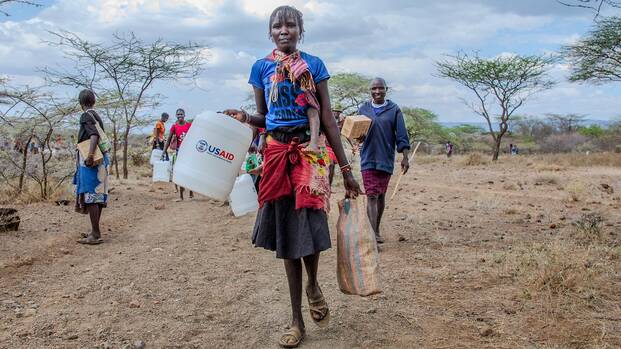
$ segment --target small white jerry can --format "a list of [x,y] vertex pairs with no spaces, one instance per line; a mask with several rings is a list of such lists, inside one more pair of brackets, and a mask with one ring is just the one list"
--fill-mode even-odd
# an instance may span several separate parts
[[232,191],[229,197],[229,203],[234,215],[238,217],[245,215],[245,214],[257,211],[259,207],[258,201],[258,197],[252,178],[249,174],[241,174],[236,180]]

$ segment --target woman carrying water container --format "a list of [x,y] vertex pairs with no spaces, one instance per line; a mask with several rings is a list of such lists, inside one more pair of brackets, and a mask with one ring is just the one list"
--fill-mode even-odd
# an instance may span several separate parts
[[83,155],[77,151],[77,166],[73,181],[76,188],[76,201],[75,210],[80,213],[88,214],[91,222],[91,233],[84,233],[78,242],[82,244],[93,245],[102,243],[100,227],[99,223],[103,209],[107,206],[108,196],[108,173],[110,162],[108,153],[103,153],[103,159],[96,163],[94,158],[99,142],[99,134],[96,124],[103,130],[103,123],[100,117],[93,108],[96,101],[95,94],[90,90],[86,89],[81,91],[78,98],[81,107],[84,112],[81,116],[79,121],[78,144],[85,141],[90,141],[87,154]]
[[[175,164],[179,149],[182,143],[192,124],[185,120],[185,111],[179,107],[176,112],[177,122],[171,127],[170,131],[169,136],[164,147],[163,153],[162,157],[169,157],[167,152],[171,144],[175,144],[174,148],[175,152],[172,163],[173,167]],[[184,188],[180,186],[179,192],[181,197],[175,201],[179,202],[184,200]],[[191,200],[193,197],[193,193],[191,190],[189,194]],[[175,183],[175,189],[177,186]]]
[[240,121],[256,127],[266,127],[268,136],[259,195],[260,208],[255,224],[252,238],[254,245],[276,252],[276,257],[283,259],[291,296],[292,323],[280,337],[279,345],[289,348],[297,347],[304,338],[305,328],[301,310],[302,292],[302,259],[308,276],[308,282],[305,288],[312,320],[321,327],[327,326],[330,318],[329,308],[320,288],[317,275],[320,252],[331,247],[327,213],[330,190],[328,179],[328,167],[330,162],[322,136],[318,153],[306,148],[310,139],[310,130],[308,114],[310,100],[314,98],[318,101],[321,127],[340,164],[347,196],[354,197],[360,194],[360,189],[351,172],[340,140],[339,131],[331,111],[327,82],[329,75],[321,59],[298,50],[297,45],[304,32],[302,13],[291,6],[282,6],[274,9],[269,22],[269,34],[276,47],[268,56],[257,61],[252,67],[249,82],[253,87],[258,114],[250,115],[244,111],[229,109],[224,112]]

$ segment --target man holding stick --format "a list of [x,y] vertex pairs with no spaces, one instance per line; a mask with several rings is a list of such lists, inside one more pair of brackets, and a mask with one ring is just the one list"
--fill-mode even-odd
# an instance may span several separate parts
[[409,157],[410,143],[403,115],[398,105],[386,99],[387,87],[384,78],[374,78],[370,85],[371,100],[364,103],[359,109],[359,114],[364,115],[372,119],[372,123],[366,136],[359,141],[364,141],[361,152],[361,167],[364,186],[368,198],[367,213],[376,236],[376,241],[381,244],[385,241],[380,234],[380,225],[386,203],[385,198],[389,182],[394,169],[395,149],[402,154],[401,169],[404,174],[409,170]]

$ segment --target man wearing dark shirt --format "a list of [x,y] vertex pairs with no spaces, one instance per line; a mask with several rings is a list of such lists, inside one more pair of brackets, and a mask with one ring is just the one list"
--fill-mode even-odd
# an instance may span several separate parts
[[409,170],[408,154],[410,149],[409,139],[402,112],[396,104],[386,98],[387,87],[384,78],[374,78],[370,84],[371,100],[364,103],[359,109],[359,114],[364,115],[372,119],[372,123],[364,141],[361,152],[361,167],[364,186],[368,199],[367,212],[378,243],[383,243],[384,239],[380,236],[380,224],[385,206],[385,196],[390,179],[394,169],[395,149],[402,154],[401,168],[404,174]]

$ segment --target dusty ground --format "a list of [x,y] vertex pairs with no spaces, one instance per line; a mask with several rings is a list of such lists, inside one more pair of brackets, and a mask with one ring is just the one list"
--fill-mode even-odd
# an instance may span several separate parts
[[[386,212],[383,228],[388,240],[381,252],[384,294],[367,299],[343,295],[336,284],[335,248],[321,256],[321,284],[332,310],[332,324],[325,330],[317,329],[306,315],[308,332],[304,348],[621,348],[621,168],[602,167],[572,168],[533,162],[527,159],[507,160],[495,165],[465,166],[462,158],[421,157],[403,182],[402,189]],[[147,178],[115,183],[109,210],[104,211],[105,244],[88,248],[74,242],[79,233],[88,231],[88,217],[72,213],[71,207],[37,204],[19,208],[24,221],[19,232],[0,234],[0,348],[128,348],[139,339],[149,348],[277,348],[276,341],[289,319],[288,294],[282,264],[270,252],[253,248],[249,241],[253,217],[233,218],[228,209],[206,199],[174,204],[171,188],[153,190]],[[571,225],[584,214],[595,212],[605,218],[595,239]],[[337,212],[331,212],[331,226],[335,225]]]

